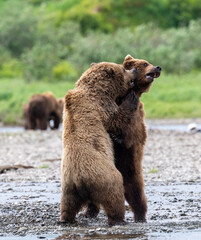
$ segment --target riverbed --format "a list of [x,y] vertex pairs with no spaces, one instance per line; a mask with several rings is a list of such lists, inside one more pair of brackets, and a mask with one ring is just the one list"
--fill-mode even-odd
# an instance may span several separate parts
[[201,133],[178,129],[164,129],[152,127],[158,125],[183,125],[188,126],[189,122],[168,121],[162,122],[147,121],[148,137],[144,155],[143,168],[145,183],[145,189],[148,201],[147,223],[135,223],[133,220],[133,215],[128,205],[125,219],[127,223],[125,226],[120,226],[108,227],[107,223],[107,219],[103,211],[94,219],[88,219],[83,216],[83,210],[78,214],[76,219],[76,223],[72,225],[59,224],[59,208],[61,193],[61,179],[60,168],[62,145],[61,137],[62,133],[61,130],[53,131],[25,131],[21,129],[18,131],[0,131],[0,165],[18,165],[31,166],[34,168],[20,168],[16,170],[5,170],[0,176],[0,239],[4,240],[14,240],[56,239],[118,239],[161,240],[170,239],[185,240],[190,239],[197,240],[201,240],[201,149],[200,145],[201,139]]

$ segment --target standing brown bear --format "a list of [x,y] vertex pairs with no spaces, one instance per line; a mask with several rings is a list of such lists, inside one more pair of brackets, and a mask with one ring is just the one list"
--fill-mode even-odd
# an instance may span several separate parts
[[[144,117],[145,113],[143,108],[143,104],[140,100],[138,103],[137,110],[132,115],[130,124],[126,126],[122,126],[122,134],[124,137],[123,141],[119,145],[119,142],[114,140],[115,164],[118,169],[121,173],[123,177],[125,193],[125,197],[131,208],[134,213],[135,221],[146,221],[147,204],[147,200],[144,191],[144,183],[142,167],[142,163],[144,151],[144,148],[147,136],[146,129],[144,122]],[[135,59],[129,55],[127,55],[122,65],[127,69],[136,68],[137,72],[137,78],[135,81],[134,92],[139,99],[143,93],[149,91],[149,90],[154,79],[159,77],[161,72],[161,66],[154,66],[145,60]]]
[[[147,136],[146,129],[144,122],[144,117],[145,113],[143,108],[143,104],[140,100],[137,105],[137,111],[130,113],[130,120],[129,124],[122,123],[121,127],[120,127],[114,131],[110,131],[110,135],[113,142],[115,160],[115,164],[117,168],[121,173],[123,177],[124,188],[125,192],[125,197],[131,208],[134,213],[134,217],[135,221],[146,221],[147,204],[147,200],[144,191],[144,184],[142,168],[142,164],[144,149],[145,144]],[[129,55],[127,55],[123,63],[124,69],[130,69],[135,68],[137,71],[137,78],[135,79],[133,91],[139,99],[143,93],[148,91],[154,79],[159,77],[161,72],[161,67],[155,66],[144,60],[139,59],[135,59]],[[90,217],[94,217],[99,213],[99,208],[93,204],[89,204],[86,215]],[[128,96],[117,98],[117,101],[118,106]]]
[[108,217],[108,221],[109,225],[119,224],[123,222],[125,213],[123,180],[122,176],[115,166],[114,159],[112,142],[108,132],[116,129],[123,123],[128,124],[129,120],[125,116],[130,116],[136,109],[135,96],[132,91],[119,107],[115,102],[116,97],[125,95],[129,88],[133,87],[133,83],[135,76],[135,70],[126,71],[122,65],[103,62],[104,63],[93,64],[81,77],[78,81],[74,90],[69,90],[65,98],[63,121],[63,145],[62,168],[62,186],[61,211],[60,222],[73,222],[81,207],[89,203],[94,206],[102,205]]
[[30,129],[34,130],[38,128],[41,130],[46,130],[49,124],[49,120],[53,120],[54,124],[50,127],[53,129],[58,129],[60,123],[62,118],[63,106],[63,100],[61,99],[57,100],[53,94],[52,92],[47,92],[40,94],[36,94],[32,96],[31,97],[28,103],[23,106],[23,109],[25,121],[25,129]]

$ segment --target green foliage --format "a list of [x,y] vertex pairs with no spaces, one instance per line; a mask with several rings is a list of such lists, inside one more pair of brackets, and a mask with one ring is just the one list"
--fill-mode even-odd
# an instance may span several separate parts
[[1,77],[12,78],[17,77],[22,75],[22,71],[20,62],[17,58],[13,58],[8,50],[3,47],[0,46],[0,79]]
[[22,108],[23,104],[27,103],[31,95],[44,92],[49,91],[53,92],[56,97],[59,98],[65,96],[68,90],[74,88],[74,83],[70,82],[63,81],[60,81],[56,83],[38,82],[34,82],[28,83],[23,80],[19,79],[12,79],[14,80],[6,79],[0,79],[0,121],[1,121],[8,124],[22,124],[22,119],[23,115],[22,112]]
[[[62,80],[71,81],[79,77],[79,75],[89,67],[91,62],[110,61],[122,63],[124,58],[128,53],[137,58],[142,58],[146,59],[154,64],[160,64],[165,72],[179,74],[200,69],[201,65],[201,49],[200,45],[201,33],[201,20],[190,20],[197,18],[200,7],[197,0],[186,0],[182,1],[176,0],[152,0],[148,1],[142,0],[124,0],[120,1],[112,0],[62,0],[58,1],[48,0],[44,1],[36,0],[22,1],[14,0],[0,1],[0,77],[18,77],[23,76],[28,82],[37,80],[54,81]],[[184,26],[177,29],[171,28],[164,30],[159,27],[178,26],[182,24]]]
[[201,49],[200,45],[201,33],[201,20],[197,21],[191,21],[188,27],[184,27],[179,29],[175,29],[163,30],[158,28],[154,28],[153,24],[137,26],[133,32],[129,29],[120,29],[113,34],[96,33],[92,32],[85,36],[78,39],[73,44],[74,53],[69,58],[69,60],[79,67],[80,73],[90,66],[90,62],[112,61],[118,63],[122,63],[124,58],[128,53],[137,58],[147,59],[147,60],[156,65],[160,64],[164,71],[168,73],[177,73],[179,74],[192,71],[194,69],[200,69],[201,65],[201,55],[200,53]]
[[[126,55],[130,53],[133,57],[145,59],[156,65],[160,65],[164,73],[172,75],[165,75],[155,82],[149,94],[142,95],[148,118],[179,117],[201,117],[200,105],[201,101],[199,86],[201,85],[200,79],[201,57],[201,24],[200,13],[201,9],[200,0],[152,0],[148,1],[142,0],[61,0],[57,1],[53,0],[0,0],[0,113],[0,120],[9,123],[19,123],[22,116],[22,104],[26,102],[32,94],[50,90],[59,97],[65,96],[66,90],[73,87],[73,82],[90,66],[91,62],[107,61],[111,62],[122,63]],[[15,80],[22,77],[24,80]]]
[[200,88],[197,86],[201,86],[201,73],[194,73],[182,75],[165,75],[162,73],[161,77],[155,80],[151,88],[149,93],[143,94],[142,99],[145,105],[146,115],[147,118],[197,118],[201,117],[201,111],[200,104],[201,106]]
[[75,82],[75,80],[76,80],[78,76],[76,71],[72,65],[73,64],[71,64],[66,61],[63,61],[61,62],[53,68],[53,74],[52,74],[54,79],[59,80],[67,80],[65,79],[71,80]]
[[5,6],[4,11],[0,11],[0,19],[1,17],[0,26],[0,44],[10,51],[10,53],[14,56],[20,56],[23,51],[27,48],[29,48],[33,46],[35,40],[36,34],[37,21],[33,13],[34,12],[33,8],[28,5],[24,2],[20,1],[8,1],[7,5]]
[[79,24],[81,33],[85,33],[89,30],[100,30],[106,32],[113,30],[113,26],[107,21],[105,21],[104,11],[108,10],[108,9],[110,5],[110,1],[106,0],[76,0],[66,1],[64,0],[57,3],[55,3],[51,2],[50,6],[54,5],[54,7],[50,8],[54,11],[56,6],[57,11],[55,15],[55,22],[60,25],[61,23],[69,21],[74,21],[78,23]]
[[[25,52],[22,56],[24,78],[29,82],[35,80],[40,80],[53,81],[55,76],[56,80],[60,79],[59,78],[58,73],[55,74],[55,70],[67,57],[67,56],[71,54],[71,46],[73,41],[79,37],[78,25],[74,23],[70,22],[66,25],[60,26],[60,28],[56,28],[55,26],[50,24],[43,26],[41,24],[36,44],[30,49]],[[70,68],[68,71],[69,75],[70,76],[66,76],[66,80],[72,80],[72,76],[73,77],[77,76],[75,70],[70,71]],[[63,78],[65,74],[60,74],[60,77]]]
[[86,33],[89,30],[100,30],[106,32],[116,31],[118,28],[125,27],[131,27],[152,22],[156,25],[165,28],[183,26],[187,26],[190,20],[200,18],[201,7],[200,0],[159,0],[123,0],[119,1],[115,0],[68,0],[52,1],[53,0],[47,2],[46,8],[48,12],[57,12],[54,16],[55,21],[59,24],[68,20],[72,20],[78,22],[82,33]]
[[166,12],[169,11],[168,18],[169,21],[164,24],[165,27],[173,27],[184,26],[188,25],[191,20],[192,19],[196,19],[200,18],[201,7],[200,0],[181,0],[183,1],[177,0],[168,0],[165,7],[166,7]]
[[[146,113],[146,118],[201,118],[201,99],[199,86],[201,86],[201,73],[193,73],[177,76],[179,75],[166,75],[162,73],[161,77],[155,80],[149,92],[143,94],[142,99]],[[1,86],[0,91],[0,120],[5,123],[14,124],[15,123],[22,124],[22,105],[27,102],[32,94],[41,93],[47,91],[52,91],[56,97],[64,97],[68,90],[74,88],[74,82],[60,81],[54,83],[42,82],[34,82],[28,83],[22,80],[2,80],[0,82]]]
[[13,58],[3,63],[0,68],[0,78],[2,77],[11,78],[18,77],[22,75],[22,71],[21,66],[18,60]]

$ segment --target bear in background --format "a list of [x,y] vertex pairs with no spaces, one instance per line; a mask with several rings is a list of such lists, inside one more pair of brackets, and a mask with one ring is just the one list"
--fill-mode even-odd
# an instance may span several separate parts
[[124,124],[128,124],[130,120],[129,118],[136,109],[135,95],[132,91],[119,107],[115,102],[116,97],[125,95],[128,90],[133,87],[133,83],[136,76],[135,70],[126,71],[122,65],[111,63],[101,62],[103,63],[94,64],[82,75],[76,84],[76,88],[67,92],[65,99],[63,121],[63,143],[62,166],[62,186],[61,209],[60,222],[74,222],[76,215],[82,207],[88,203],[98,208],[102,205],[108,218],[109,225],[120,224],[124,222],[125,204],[123,181],[122,176],[115,166],[114,159],[112,141],[107,131],[118,129],[118,125]]
[[[25,122],[25,129],[30,129],[34,130],[38,129],[42,130],[46,130],[49,125],[51,129],[58,129],[60,123],[62,119],[63,105],[63,100],[61,99],[57,100],[53,94],[52,92],[47,92],[40,94],[36,94],[30,97],[30,99],[28,103],[23,106],[23,110]],[[52,126],[50,126],[50,120],[54,120]]]

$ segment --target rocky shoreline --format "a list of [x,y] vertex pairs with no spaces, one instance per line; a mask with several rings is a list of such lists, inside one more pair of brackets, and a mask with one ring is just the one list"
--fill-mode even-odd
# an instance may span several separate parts
[[[59,208],[61,189],[61,183],[60,164],[62,143],[61,139],[62,131],[27,131],[16,133],[0,133],[0,166],[7,165],[15,165],[19,164],[27,166],[32,166],[33,168],[4,171],[0,176],[0,220],[1,224],[0,231],[0,239],[11,239],[12,236],[22,236],[26,239],[36,239],[40,238],[49,239],[101,239],[105,236],[108,236],[103,239],[109,239],[111,234],[119,236],[124,239],[129,236],[134,238],[134,234],[139,239],[147,239],[147,236],[152,236],[163,233],[190,232],[195,233],[201,236],[201,164],[201,150],[200,146],[201,138],[201,133],[193,133],[177,131],[165,131],[148,129],[148,138],[145,150],[143,165],[145,184],[145,189],[148,200],[148,208],[147,223],[134,223],[131,211],[127,207],[126,217],[127,225],[109,228],[103,211],[99,214],[97,218],[90,220],[83,217],[82,212],[78,215],[76,224],[68,226],[59,224]],[[148,120],[148,124],[150,127],[153,122]]]

